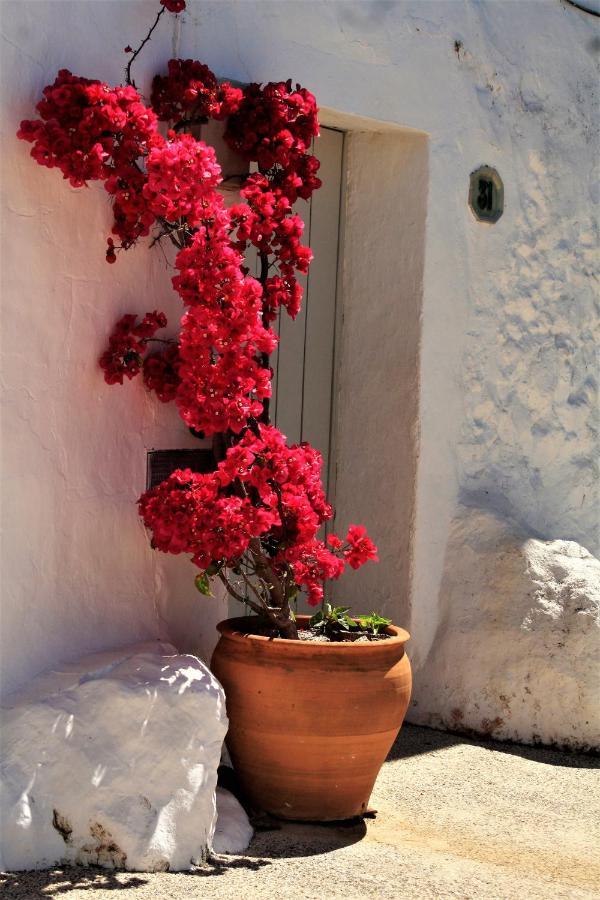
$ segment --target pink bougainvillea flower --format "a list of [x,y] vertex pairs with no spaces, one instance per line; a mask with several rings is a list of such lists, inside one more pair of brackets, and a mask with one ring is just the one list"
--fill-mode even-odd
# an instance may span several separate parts
[[349,565],[356,570],[369,560],[374,561],[378,561],[377,550],[376,546],[367,535],[365,526],[351,525],[346,536],[346,540],[349,546],[344,552],[344,556]]

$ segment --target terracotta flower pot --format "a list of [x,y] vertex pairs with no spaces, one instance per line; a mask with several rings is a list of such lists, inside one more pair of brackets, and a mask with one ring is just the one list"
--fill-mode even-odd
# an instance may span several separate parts
[[[403,647],[410,634],[390,625],[391,639],[366,643],[323,643],[292,641],[247,634],[256,619],[235,617],[217,625],[221,636],[212,658],[212,670],[224,687],[230,724],[226,742],[237,774],[252,805],[282,818],[313,821],[330,821],[354,817],[365,811],[376,778],[403,721],[411,692],[411,668]],[[308,617],[298,617],[299,626],[306,625]]]

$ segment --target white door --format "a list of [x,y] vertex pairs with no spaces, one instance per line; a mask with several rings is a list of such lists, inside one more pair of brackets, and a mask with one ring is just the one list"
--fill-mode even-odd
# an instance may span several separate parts
[[[294,208],[306,224],[302,242],[312,247],[314,258],[307,276],[299,276],[304,292],[301,311],[294,321],[282,310],[275,326],[280,338],[278,348],[270,358],[274,370],[273,391],[270,406],[271,420],[286,436],[290,444],[306,440],[323,454],[323,481],[330,502],[334,503],[335,469],[332,452],[333,436],[333,392],[337,310],[337,279],[344,133],[323,127],[320,135],[313,143],[313,151],[320,161],[319,175],[323,186],[314,193],[310,201],[299,200]],[[231,616],[240,615],[239,604],[231,599],[228,610]],[[302,598],[298,600],[298,612],[315,612]],[[251,269],[257,264],[249,257]]]
[[335,338],[337,305],[336,301],[343,145],[344,137],[342,132],[324,128],[314,143],[314,152],[320,161],[319,177],[323,180],[322,187],[314,193],[310,201],[297,201],[296,210],[306,223],[303,242],[312,248],[314,256],[308,275],[300,278],[305,289],[301,311],[294,321],[283,310],[280,314],[279,323],[280,345],[271,360],[275,373],[273,385],[272,417],[276,425],[287,437],[290,443],[308,441],[324,455],[323,478],[326,488],[334,489],[333,480],[330,476]]

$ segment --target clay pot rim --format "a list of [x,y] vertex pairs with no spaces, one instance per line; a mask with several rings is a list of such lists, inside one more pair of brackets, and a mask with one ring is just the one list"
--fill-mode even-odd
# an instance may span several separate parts
[[[251,634],[241,630],[241,623],[251,622],[255,616],[231,617],[221,621],[216,626],[219,633],[236,642],[243,643],[249,640],[274,645],[286,645],[291,647],[294,651],[315,653],[341,653],[371,651],[376,648],[388,648],[406,643],[410,638],[409,632],[395,625],[386,626],[385,632],[392,635],[388,640],[371,642],[372,641],[357,642],[353,641],[343,642],[323,642],[290,640],[285,638]],[[306,615],[298,615],[296,620],[299,625],[307,624],[311,616]]]

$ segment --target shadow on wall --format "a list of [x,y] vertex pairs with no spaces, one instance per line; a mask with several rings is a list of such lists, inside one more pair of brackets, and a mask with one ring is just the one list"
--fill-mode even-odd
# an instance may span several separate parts
[[456,733],[405,724],[388,755],[388,761],[404,759],[466,744],[495,752],[503,753],[554,766],[570,768],[600,769],[600,757],[596,754],[584,754],[550,748],[543,746],[527,746],[515,743],[490,739],[481,739],[461,733],[459,728]]

